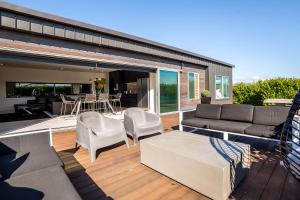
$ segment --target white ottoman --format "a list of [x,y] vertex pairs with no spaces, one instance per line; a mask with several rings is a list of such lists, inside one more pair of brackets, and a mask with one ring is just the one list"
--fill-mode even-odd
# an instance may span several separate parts
[[220,200],[227,199],[231,193],[248,172],[250,167],[250,145],[223,140],[181,131],[172,131],[172,132],[145,139],[140,142],[141,159],[141,163],[189,187],[213,199]]

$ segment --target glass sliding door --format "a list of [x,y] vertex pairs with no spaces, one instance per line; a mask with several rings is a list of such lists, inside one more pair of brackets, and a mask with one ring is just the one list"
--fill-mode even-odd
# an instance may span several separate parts
[[178,72],[174,71],[160,70],[159,85],[160,83],[160,113],[166,113],[171,112],[178,111]]

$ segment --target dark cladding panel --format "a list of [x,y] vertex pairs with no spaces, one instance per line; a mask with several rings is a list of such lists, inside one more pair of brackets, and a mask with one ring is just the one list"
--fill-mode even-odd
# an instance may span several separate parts
[[16,15],[8,12],[2,11],[1,12],[1,25],[4,26],[12,28],[16,28]]

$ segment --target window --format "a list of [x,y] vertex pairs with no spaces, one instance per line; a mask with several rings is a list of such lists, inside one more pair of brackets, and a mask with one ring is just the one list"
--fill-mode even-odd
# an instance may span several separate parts
[[200,74],[191,72],[189,73],[188,74],[188,78],[189,94],[189,99],[196,99],[194,98],[198,99],[199,97],[199,75]]
[[67,83],[63,84],[59,83],[40,83],[20,82],[6,82],[6,97],[9,98],[23,97],[42,96],[49,96],[59,94],[64,94],[68,95],[72,94],[89,93],[91,92],[91,84],[75,84]]
[[189,83],[188,81],[189,87],[189,97],[190,99],[194,99],[195,97],[195,80],[194,73],[188,73],[188,77],[189,77],[188,79]]
[[160,96],[160,113],[164,113],[178,111],[178,73],[174,71],[172,71],[160,70]]
[[216,98],[217,99],[229,98],[229,76],[225,76],[217,75],[215,79]]

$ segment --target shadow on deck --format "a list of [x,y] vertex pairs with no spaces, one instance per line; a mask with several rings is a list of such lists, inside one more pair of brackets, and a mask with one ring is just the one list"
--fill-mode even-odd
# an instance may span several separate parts
[[[131,146],[128,150],[125,145],[120,145],[115,148],[101,151],[94,163],[90,162],[87,150],[81,148],[76,152],[74,148],[75,140],[75,132],[69,132],[61,134],[55,134],[54,138],[54,143],[59,155],[65,164],[67,173],[79,193],[83,199],[208,199],[208,198],[140,164],[139,146]],[[251,160],[252,164],[249,174],[239,185],[232,194],[229,199],[271,199],[273,200],[300,199],[297,193],[300,187],[300,182],[295,179],[284,167],[281,163],[277,145],[276,143],[268,141],[262,141],[246,138],[237,138],[238,142],[247,143],[251,145]]]

